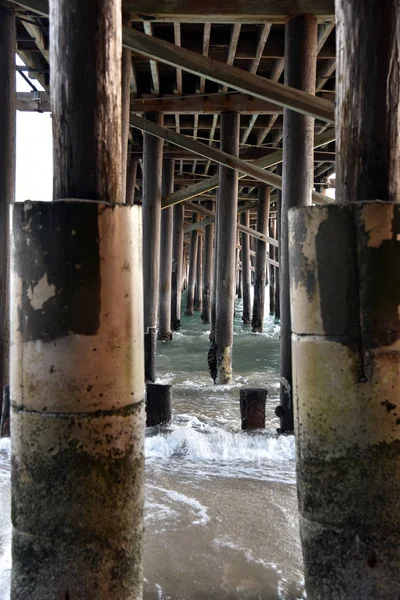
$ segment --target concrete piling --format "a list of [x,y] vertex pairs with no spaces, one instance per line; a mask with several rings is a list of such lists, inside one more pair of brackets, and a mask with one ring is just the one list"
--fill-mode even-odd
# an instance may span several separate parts
[[141,233],[141,207],[111,206],[107,203],[73,200],[50,203],[30,202],[16,204],[14,210],[11,286],[12,293],[11,314],[12,349],[11,353],[13,562],[11,600],[51,600],[70,597],[100,600],[112,598],[139,599],[142,595],[142,560],[144,448],[143,329],[140,237]]

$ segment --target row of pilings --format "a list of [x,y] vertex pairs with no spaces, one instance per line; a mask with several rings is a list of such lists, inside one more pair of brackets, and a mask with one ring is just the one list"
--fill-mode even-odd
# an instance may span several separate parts
[[[21,202],[13,208],[10,287],[10,369],[7,365],[8,336],[8,204],[14,200],[15,146],[15,20],[11,3],[0,1],[0,201],[2,240],[0,260],[0,341],[2,386],[10,380],[12,448],[12,496],[13,546],[12,600],[48,600],[67,598],[139,600],[142,596],[142,553],[144,474],[144,372],[150,382],[156,375],[155,358],[161,298],[168,297],[168,285],[160,296],[166,256],[170,265],[172,322],[178,326],[183,263],[184,214],[174,207],[172,221],[181,220],[172,235],[172,253],[161,254],[161,229],[170,231],[171,215],[162,218],[162,144],[145,133],[143,165],[143,230],[140,205],[132,206],[136,164],[126,156],[127,127],[126,76],[130,55],[121,51],[121,3],[111,0],[88,4],[75,0],[50,0],[50,53],[54,159],[54,203]],[[399,600],[400,528],[398,513],[400,448],[399,383],[400,294],[399,141],[399,9],[396,0],[336,0],[338,57],[336,101],[337,173],[337,203],[329,207],[311,207],[312,119],[285,108],[282,200],[278,205],[279,256],[270,248],[269,259],[279,264],[280,306],[282,349],[280,417],[283,431],[296,431],[300,525],[307,595],[312,600]],[[237,173],[222,166],[215,215],[214,258],[207,252],[207,272],[214,271],[210,288],[215,380],[220,384],[230,380],[232,369],[232,329],[237,267],[236,247],[238,218]],[[285,83],[313,93],[318,42],[317,20],[310,15],[290,19],[285,27]],[[232,155],[238,154],[238,114],[223,113],[221,147]],[[172,189],[166,166],[164,189]],[[146,115],[161,123],[162,115]]]

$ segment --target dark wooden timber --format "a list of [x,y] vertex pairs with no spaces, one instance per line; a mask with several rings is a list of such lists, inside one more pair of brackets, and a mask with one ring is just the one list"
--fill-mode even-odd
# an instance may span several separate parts
[[257,429],[265,429],[265,413],[267,390],[260,388],[245,388],[240,390],[240,400],[241,426],[242,430]]
[[[242,273],[243,303],[243,310],[242,319],[244,324],[250,324],[251,302],[250,292],[251,288],[251,279],[250,244],[249,235],[243,232],[241,234],[241,251]],[[248,228],[250,224],[250,220],[249,211],[241,213],[241,224]]]
[[177,98],[173,96],[170,97],[135,99],[131,101],[131,112],[140,113],[152,111],[158,111],[167,114],[218,114],[224,111],[229,110],[238,112],[249,115],[254,114],[282,114],[282,108],[276,105],[244,94],[236,94],[189,95]]
[[[398,45],[399,33],[398,3],[394,0],[373,1],[366,3],[354,0],[347,2],[340,0],[337,4],[337,43],[339,48],[337,69],[342,73],[342,78],[337,78],[337,95],[336,126],[338,149],[338,157],[336,169],[336,197],[340,197],[341,201],[379,200],[399,202],[400,194],[400,143],[399,118],[400,106],[398,101],[399,91],[400,65]],[[363,35],[354,35],[363,22]]]
[[[126,202],[128,163],[128,152],[129,128],[130,104],[130,82],[131,60],[131,51],[123,47],[122,52],[121,81],[122,85],[121,104],[121,113],[122,117],[121,122],[121,171],[122,175],[121,188],[121,197],[120,202],[125,202],[130,205],[132,202]],[[123,14],[123,25],[131,27],[130,18]]]
[[[77,0],[62,0],[50,2],[52,30],[50,42],[51,98],[53,131],[54,199],[67,198],[83,198],[89,200],[100,200],[112,203],[121,202],[121,181],[121,50],[120,39],[115,35],[116,21],[122,19],[117,4],[111,0],[96,3]],[[83,55],[87,68],[77,68],[82,62]]]
[[[173,237],[173,208],[162,211],[161,222],[160,266],[159,308],[158,339],[168,341],[172,340],[171,323],[171,299],[172,277],[172,259]],[[174,161],[169,159],[167,160],[163,159],[163,185],[162,187],[164,195],[172,192],[174,187]]]
[[[229,383],[232,377],[232,361],[233,325],[235,294],[235,266],[236,244],[238,181],[238,173],[220,164],[220,188],[217,205],[218,220],[217,277],[216,283],[217,295],[216,320],[215,335],[217,357],[217,373],[216,382],[220,384]],[[240,117],[238,113],[224,112],[221,116],[221,150],[237,157],[239,147],[239,127]]]
[[[282,432],[293,431],[292,369],[289,279],[288,244],[288,209],[294,206],[304,206],[310,204],[313,184],[313,159],[314,119],[285,109],[284,114],[283,175],[280,246],[280,308],[281,330],[281,366],[280,415]],[[314,94],[316,73],[317,23],[315,17],[307,15],[293,18],[287,24],[285,30],[285,84]]]
[[[187,304],[186,308],[185,315],[189,316],[193,316],[194,312],[194,297],[196,280],[197,264],[198,240],[198,231],[196,230],[191,232],[190,252],[189,269],[189,273],[187,295]],[[197,213],[193,213],[192,222],[196,223],[198,219]]]
[[[255,269],[254,276],[254,297],[252,319],[252,332],[263,332],[263,327],[265,304],[265,295],[267,272],[267,243],[257,238],[256,243]],[[270,202],[270,188],[266,186],[259,188],[258,200],[257,223],[257,230],[266,235],[268,234],[268,226]]]
[[212,0],[206,0],[200,5],[197,0],[125,0],[123,4],[124,9],[132,13],[132,17],[139,20],[146,19],[157,21],[178,21],[199,23],[203,21],[210,22],[216,22],[231,23],[272,21],[278,23],[284,23],[289,15],[308,13],[316,14],[324,20],[334,20],[334,3],[330,0],[302,0],[295,2],[284,2],[280,0],[220,0],[216,2]]
[[[144,329],[145,351],[145,375],[146,381],[154,382],[156,377],[156,346],[159,287],[160,241],[161,207],[162,159],[162,141],[148,134],[143,134],[143,265],[144,303]],[[162,123],[162,115],[155,113],[146,114],[147,119]]]
[[164,384],[146,383],[146,426],[149,427],[169,424],[172,417],[172,385],[168,384]]
[[183,204],[179,204],[173,207],[173,244],[172,267],[172,285],[171,308],[171,325],[173,331],[178,331],[181,326],[181,295],[183,283],[183,247],[184,235],[183,231],[184,225],[184,208]]
[[203,281],[203,239],[202,235],[198,235],[198,240],[197,261],[196,268],[196,279],[194,299],[194,311],[202,312]]
[[[330,0],[293,0],[289,1],[285,0],[220,0],[216,2],[209,0],[200,5],[197,0],[138,0],[125,0],[122,4],[124,11],[130,13],[133,20],[143,21],[143,20],[187,22],[196,23],[203,22],[210,23],[242,23],[270,21],[274,23],[286,23],[288,16],[308,13],[316,15],[321,21],[326,22],[334,21],[334,2]],[[48,4],[46,0],[18,0],[17,4],[44,16],[48,14]]]
[[[269,266],[270,301],[270,306],[269,311],[271,315],[275,315],[276,289],[276,283],[277,267],[270,263]],[[276,219],[270,219],[269,226],[269,233],[270,237],[276,238]],[[278,262],[278,249],[271,245],[269,248],[270,257]]]
[[[214,228],[214,224],[210,224],[204,228],[204,253],[203,276],[203,297],[201,317],[203,323],[208,325],[211,321],[211,300],[213,284],[213,248]],[[213,201],[207,201],[205,206],[208,210],[212,210],[213,206]]]
[[[218,212],[217,208],[219,200],[219,189],[218,187],[217,194],[215,215],[214,228],[214,246],[213,269],[213,282],[211,302],[211,318],[210,339],[211,345],[215,344],[215,329],[216,317],[217,295],[217,284],[218,272],[217,273],[218,264]],[[212,371],[211,366],[209,361],[210,371]]]
[[9,318],[8,314],[9,294],[8,274],[9,246],[9,216],[10,206],[15,200],[16,132],[15,64],[16,30],[14,9],[11,3],[0,1],[0,8],[0,133],[0,236],[1,240],[0,253],[0,399],[3,399],[3,391],[9,382]]
[[126,179],[126,186],[125,203],[129,205],[133,205],[134,204],[137,173],[138,159],[131,154],[128,157],[128,161]]
[[[278,264],[280,264],[280,254],[281,240],[280,236],[281,228],[281,216],[282,198],[282,194],[281,190],[276,190],[276,238],[279,243],[275,254]],[[280,268],[278,266],[275,273],[275,318],[280,320]],[[281,164],[277,166],[277,172],[282,175],[282,166]]]

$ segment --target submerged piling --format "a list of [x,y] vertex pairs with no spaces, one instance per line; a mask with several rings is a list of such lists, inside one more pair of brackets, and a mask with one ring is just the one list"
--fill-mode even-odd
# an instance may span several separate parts
[[[256,239],[256,246],[254,290],[254,295],[252,321],[252,332],[263,332],[263,327],[265,304],[265,292],[267,276],[267,244],[264,240]],[[266,186],[260,186],[258,195],[257,216],[257,231],[268,236],[268,226],[270,202],[270,188]]]
[[183,249],[184,235],[183,231],[184,227],[184,208],[183,204],[178,204],[173,207],[173,242],[172,265],[172,281],[171,304],[171,326],[173,331],[178,331],[181,326],[181,296],[183,284]]
[[[232,361],[233,327],[235,292],[235,268],[237,216],[238,180],[238,171],[220,165],[219,174],[220,181],[217,208],[218,219],[217,224],[218,230],[216,295],[216,319],[215,332],[216,354],[216,383],[221,384],[229,383],[232,378]],[[238,113],[224,112],[221,116],[221,150],[236,156],[238,155],[239,143],[240,117]]]
[[166,425],[170,423],[172,416],[172,385],[168,384],[162,384],[146,383],[146,426],[149,427],[161,425]]
[[[143,132],[143,260],[144,304],[144,337],[145,359],[145,381],[154,382],[156,378],[156,347],[159,292],[160,251],[161,229],[161,203],[162,169],[162,140]],[[163,117],[159,113],[146,113],[146,118],[162,125]]]
[[196,268],[196,279],[194,299],[194,311],[200,312],[202,311],[203,283],[203,238],[201,234],[198,237],[197,261]]
[[240,390],[240,402],[241,426],[242,430],[261,429],[265,428],[265,413],[267,390],[260,388],[244,388]]
[[[278,412],[280,419],[282,432],[293,432],[293,397],[292,374],[291,337],[288,244],[288,209],[294,206],[305,206],[311,204],[311,194],[313,186],[313,163],[314,119],[289,109],[284,108],[282,194],[280,232],[279,266],[280,276],[280,320],[281,324],[280,343],[280,407]],[[302,15],[291,18],[285,25],[285,84],[311,93],[315,92],[317,39],[317,19],[311,15]]]
[[[162,209],[161,225],[160,264],[159,310],[158,329],[158,340],[172,341],[171,322],[171,302],[172,280],[172,262],[173,240],[173,207]],[[173,192],[174,182],[174,161],[166,158],[163,162],[163,196]]]
[[[193,230],[191,233],[190,252],[189,267],[189,272],[187,292],[187,302],[185,314],[187,316],[194,316],[194,297],[196,280],[197,266],[198,238],[198,230]],[[196,223],[198,219],[197,213],[193,213],[192,219],[192,223]]]
[[[209,224],[204,229],[204,253],[203,276],[203,293],[201,319],[204,324],[210,324],[211,320],[211,302],[213,283],[213,248],[214,224]],[[205,206],[208,210],[212,210],[213,206],[212,201],[207,201]]]
[[[243,309],[242,320],[244,324],[250,324],[251,299],[250,293],[251,289],[251,279],[250,246],[249,235],[241,231],[241,253],[242,271],[243,305]],[[241,212],[241,224],[247,227],[250,227],[250,220],[249,211]]]

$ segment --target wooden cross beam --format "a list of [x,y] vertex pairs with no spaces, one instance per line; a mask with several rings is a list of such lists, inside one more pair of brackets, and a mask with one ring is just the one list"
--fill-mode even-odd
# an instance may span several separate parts
[[[122,4],[124,12],[130,13],[132,20],[149,21],[208,23],[261,23],[265,22],[280,23],[285,23],[290,15],[312,14],[324,22],[330,21],[334,22],[335,15],[334,0],[204,0],[200,2],[196,0],[123,0]],[[15,3],[43,15],[48,14],[47,0],[19,0]]]
[[[186,201],[219,187],[219,180],[218,175],[204,180],[175,192],[163,198],[162,203],[162,208],[166,208],[175,204]],[[282,162],[282,149],[276,151],[252,162],[252,164],[262,168],[270,167]],[[335,140],[335,130],[329,130],[315,137],[314,144],[314,148],[318,148]],[[324,203],[328,203],[331,199],[323,195]],[[239,179],[243,179],[246,175],[239,175]]]
[[[132,126],[152,135],[189,150],[213,161],[240,172],[246,174],[275,188],[282,189],[282,178],[279,176],[256,165],[255,162],[248,162],[190,138],[163,127],[141,117],[131,115],[130,122]],[[326,196],[316,192],[312,192],[312,201],[321,204],[326,204]]]
[[[199,75],[220,84],[258,98],[293,110],[313,117],[329,123],[334,123],[335,106],[331,101],[317,97],[311,94],[265,78],[192,51],[177,46],[165,41],[130,28],[123,27],[123,46],[150,59],[164,63],[174,67],[178,67],[195,75]],[[47,0],[24,0],[21,4],[34,10],[40,5],[43,9],[47,4]]]

